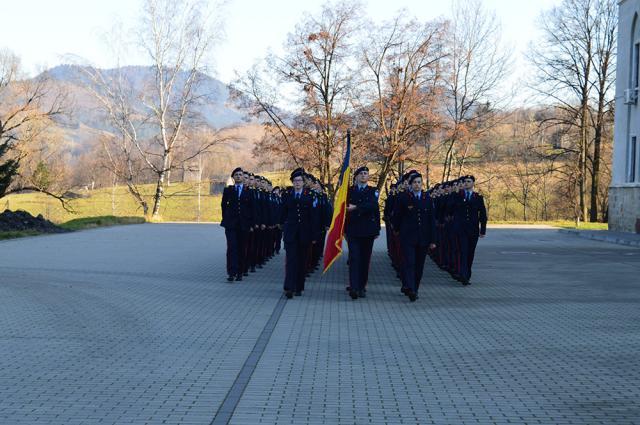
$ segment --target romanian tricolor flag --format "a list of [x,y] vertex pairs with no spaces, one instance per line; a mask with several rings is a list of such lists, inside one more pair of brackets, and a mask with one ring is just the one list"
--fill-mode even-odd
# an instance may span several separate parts
[[333,214],[331,226],[327,234],[327,239],[324,254],[324,266],[323,273],[327,271],[335,261],[342,253],[342,243],[346,216],[347,196],[350,179],[350,169],[349,165],[350,161],[351,139],[350,131],[347,131],[347,143],[345,155],[338,184],[338,190],[336,194],[333,210]]

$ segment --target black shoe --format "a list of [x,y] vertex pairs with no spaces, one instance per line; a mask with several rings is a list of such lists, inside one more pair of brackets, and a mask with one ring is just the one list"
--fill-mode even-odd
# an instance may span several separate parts
[[234,281],[234,277],[230,275],[230,276],[227,277],[227,281],[232,282]]
[[293,298],[293,292],[291,291],[286,291],[285,294],[286,298],[289,299]]
[[350,292],[351,291],[351,287],[349,286],[347,286],[346,289],[347,292]]
[[358,294],[358,297],[361,298],[366,298],[366,291],[362,290],[364,291],[360,291]]
[[417,296],[413,291],[409,290],[408,289],[407,294],[408,297],[411,302],[415,302],[417,298]]
[[251,274],[252,273],[256,272],[256,269],[253,265],[250,269]]
[[297,291],[293,294],[296,296],[300,296],[302,295],[301,291]]
[[239,274],[237,275],[235,280],[238,281],[242,281],[243,279],[241,274]]
[[350,297],[354,300],[356,300],[358,297],[358,295],[356,291],[350,290],[349,293]]
[[263,268],[263,265],[262,264],[258,264],[257,267],[259,269]]
[[407,295],[407,289],[406,287],[402,287],[401,290],[402,294]]
[[462,278],[461,277],[460,282],[465,286],[470,285],[471,283],[468,279]]
[[250,274],[248,272],[244,272],[243,275],[244,276],[246,277]]

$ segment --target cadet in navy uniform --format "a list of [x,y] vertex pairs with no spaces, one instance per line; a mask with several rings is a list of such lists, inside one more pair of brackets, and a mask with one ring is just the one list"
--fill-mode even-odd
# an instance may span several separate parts
[[308,190],[304,189],[304,169],[296,169],[291,175],[293,187],[286,191],[282,198],[280,223],[283,228],[283,236],[286,253],[286,268],[284,286],[285,295],[289,300],[294,294],[299,297],[304,288],[304,284],[306,271],[307,257],[313,236],[312,223],[312,210],[315,206],[314,199]]
[[369,169],[365,166],[357,169],[355,173],[356,184],[349,189],[347,197],[347,212],[345,230],[349,251],[349,269],[350,283],[349,294],[353,300],[365,296],[365,287],[368,281],[369,265],[371,257],[374,239],[378,237],[380,232],[380,212],[378,202],[378,192],[375,188],[368,186],[369,174]]
[[463,178],[462,189],[454,195],[454,222],[456,235],[458,243],[458,260],[459,266],[457,278],[465,285],[470,284],[471,270],[474,258],[475,251],[479,237],[484,237],[486,233],[487,215],[483,197],[478,193],[473,191],[475,183],[475,177],[470,175]]
[[395,240],[393,236],[392,228],[392,224],[391,220],[397,193],[396,184],[392,184],[387,194],[385,201],[383,212],[383,220],[385,223],[386,229],[385,236],[386,234],[387,252],[390,259],[395,270],[396,267],[396,263],[394,255],[395,251],[394,242]]
[[282,231],[280,224],[280,218],[282,210],[282,206],[281,191],[280,187],[277,186],[272,189],[272,193],[274,197],[274,223],[275,227],[274,229],[275,247],[274,245],[275,254],[279,254],[281,249]]
[[435,225],[435,214],[432,200],[427,193],[422,190],[422,175],[414,172],[409,178],[410,190],[398,198],[393,216],[394,223],[393,227],[395,231],[399,233],[402,255],[402,273],[403,291],[412,302],[416,300],[421,279],[423,275],[424,265],[428,249],[435,249],[436,230]]
[[235,168],[232,173],[235,184],[229,186],[224,189],[221,203],[222,217],[221,226],[225,228],[225,234],[227,241],[227,267],[228,281],[241,281],[247,258],[247,246],[250,232],[253,231],[252,227],[254,214],[253,201],[250,192],[244,183],[244,177],[242,168]]

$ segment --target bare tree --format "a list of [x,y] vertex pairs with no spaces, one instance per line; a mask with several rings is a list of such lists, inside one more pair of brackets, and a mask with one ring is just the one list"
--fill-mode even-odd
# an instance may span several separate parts
[[368,158],[376,163],[377,189],[382,190],[390,172],[404,156],[421,141],[428,140],[428,135],[438,126],[437,105],[441,91],[441,73],[442,63],[445,56],[444,45],[445,26],[443,22],[432,22],[424,24],[402,18],[403,13],[393,21],[379,27],[369,26],[372,36],[365,41],[361,47],[364,66],[367,73],[363,81],[359,86],[359,111],[365,118],[371,131],[366,149]]
[[[154,79],[141,99],[150,113],[148,123],[155,128],[149,149],[136,142],[136,147],[149,167],[157,176],[153,201],[152,217],[159,218],[161,201],[164,193],[167,175],[171,170],[177,145],[184,142],[184,127],[190,123],[195,126],[197,119],[196,107],[207,99],[208,93],[200,92],[199,87],[207,69],[207,62],[214,43],[220,34],[220,22],[206,8],[204,2],[195,0],[145,0],[142,23],[138,30],[139,45],[153,64]],[[190,156],[182,160],[191,160],[201,153],[220,141],[212,140],[192,151]]]
[[535,123],[528,116],[519,123],[519,129],[518,134],[513,143],[506,148],[508,149],[507,156],[508,160],[501,175],[506,187],[512,198],[516,200],[523,208],[523,220],[527,222],[530,218],[529,212],[537,185],[549,171],[545,166],[535,141],[536,135]]
[[598,221],[599,200],[601,188],[601,174],[602,148],[607,122],[613,122],[615,71],[615,62],[617,42],[617,0],[598,0],[594,10],[596,20],[594,29],[595,51],[592,58],[594,75],[595,110],[592,115],[591,124],[594,129],[593,152],[592,158],[591,177],[590,222]]
[[[136,31],[135,44],[140,48],[152,66],[148,69],[150,76],[134,83],[128,75],[125,68],[118,67],[112,70],[103,70],[92,67],[81,68],[89,83],[85,85],[98,101],[117,136],[103,138],[102,143],[106,157],[105,163],[117,179],[126,183],[130,194],[134,197],[145,213],[155,219],[159,218],[162,199],[168,196],[165,192],[172,170],[181,169],[200,155],[226,140],[215,131],[206,131],[208,125],[199,113],[200,107],[207,102],[212,94],[204,91],[202,83],[206,76],[212,48],[221,32],[219,18],[210,13],[202,0],[145,0],[140,24]],[[150,203],[139,186],[147,173],[152,173],[155,188]],[[126,41],[117,31],[111,39],[111,46],[119,63]]]
[[[268,133],[260,147],[263,152],[273,153],[286,152],[296,163],[317,171],[320,179],[332,194],[343,147],[343,136],[348,125],[352,103],[350,99],[353,73],[349,61],[353,56],[353,38],[358,25],[360,9],[359,4],[349,2],[338,4],[325,4],[317,16],[307,15],[289,36],[285,48],[286,53],[282,58],[271,54],[262,66],[235,84],[235,89],[250,97],[253,107],[265,116],[268,122]],[[273,102],[273,88],[262,84],[269,83],[270,78],[255,72],[261,69],[275,76],[276,81],[271,82],[288,88],[294,95],[288,106],[296,109],[289,119]]]
[[132,83],[126,76],[120,65],[110,73],[93,67],[80,67],[83,75],[88,77],[89,81],[85,86],[98,102],[105,115],[106,119],[115,131],[116,135],[104,135],[99,139],[103,150],[103,166],[111,172],[115,180],[125,183],[128,191],[142,209],[146,218],[149,214],[149,204],[140,185],[144,182],[143,175],[148,163],[141,154],[143,145],[140,134],[145,132],[146,119],[144,115],[134,109],[136,102],[136,92]]
[[587,148],[589,141],[589,102],[592,85],[593,60],[595,48],[594,43],[595,23],[593,10],[596,0],[564,0],[561,5],[553,8],[542,15],[540,19],[540,25],[543,32],[543,40],[536,48],[532,49],[531,60],[538,70],[538,79],[534,87],[548,99],[554,102],[563,113],[552,120],[561,125],[569,125],[577,128],[579,135],[577,146],[571,153],[577,154],[576,178],[577,182],[580,218],[586,221],[587,213],[586,193],[587,189]]
[[458,166],[461,171],[468,152],[468,147],[457,150],[459,144],[469,142],[491,126],[496,104],[503,100],[498,91],[502,84],[510,63],[509,51],[502,47],[500,25],[495,15],[484,9],[480,0],[456,1],[448,35],[450,52],[447,60],[445,80],[445,104],[447,120],[447,135],[443,143],[445,152],[442,180],[448,179],[452,171],[454,160],[458,160]]
[[298,167],[307,163],[308,159],[298,131],[295,127],[295,113],[278,107],[282,94],[281,81],[277,78],[273,78],[273,73],[266,59],[263,63],[253,66],[246,74],[231,85],[230,90],[235,103],[248,113],[250,117],[262,119],[262,124],[265,128],[265,135],[257,146],[254,153],[263,152],[268,152],[270,156],[281,157]]
[[541,93],[546,101],[551,101],[560,113],[551,116],[545,123],[566,128],[577,134],[577,143],[564,149],[567,166],[574,169],[571,181],[575,180],[577,185],[577,200],[580,220],[598,221],[603,135],[604,128],[612,118],[616,44],[617,10],[616,0],[564,0],[562,4],[541,15],[540,24],[543,31],[543,40],[532,51],[531,60],[539,70],[534,88]]
[[36,77],[30,79],[21,74],[19,58],[11,52],[4,50],[0,52],[0,131],[0,198],[10,194],[26,191],[38,191],[54,197],[60,200],[67,209],[67,204],[62,194],[55,193],[44,187],[39,187],[27,178],[16,181],[20,174],[20,162],[24,157],[26,150],[20,148],[26,143],[39,136],[48,127],[52,119],[63,113],[67,94],[52,87],[50,79],[46,73],[42,73]]

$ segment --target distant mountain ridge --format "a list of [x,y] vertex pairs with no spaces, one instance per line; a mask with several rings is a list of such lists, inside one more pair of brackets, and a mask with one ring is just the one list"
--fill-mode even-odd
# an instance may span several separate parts
[[[103,118],[96,120],[96,115],[100,115],[99,106],[85,86],[91,82],[79,65],[59,65],[44,72],[54,81],[64,85],[69,92],[74,106],[71,120],[67,124],[72,126],[77,125],[82,125],[102,131],[109,129]],[[197,111],[211,127],[218,129],[244,124],[247,120],[244,112],[229,104],[229,90],[226,84],[205,74],[200,74],[201,80],[197,89],[197,96],[206,96],[206,102],[199,106]],[[141,93],[147,83],[154,80],[153,67],[135,66],[127,66],[117,69],[107,69],[99,70],[107,77],[112,77],[115,73],[121,72],[133,88],[135,95]]]
[[[119,134],[108,118],[103,107],[95,97],[89,85],[93,83],[87,73],[78,65],[59,65],[42,73],[51,81],[52,89],[48,96],[53,96],[59,92],[66,93],[65,113],[54,117],[54,125],[47,128],[45,139],[56,140],[55,148],[69,157],[72,162],[76,158],[100,148],[101,136]],[[216,170],[211,172],[227,176],[229,163],[252,167],[260,167],[261,159],[254,157],[253,152],[257,142],[264,136],[264,128],[257,119],[252,119],[241,109],[232,103],[228,86],[222,82],[202,73],[196,94],[204,99],[194,108],[199,121],[220,132],[227,141],[215,149]],[[149,114],[147,108],[141,101],[143,92],[155,78],[153,68],[141,66],[128,66],[120,68],[100,70],[108,78],[118,73],[123,74],[132,90],[133,109],[143,115]],[[137,131],[141,138],[154,136],[156,129],[142,126]]]

